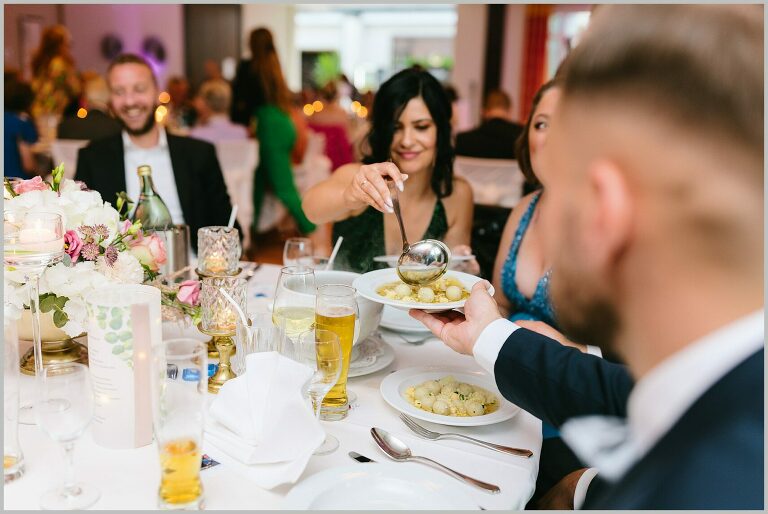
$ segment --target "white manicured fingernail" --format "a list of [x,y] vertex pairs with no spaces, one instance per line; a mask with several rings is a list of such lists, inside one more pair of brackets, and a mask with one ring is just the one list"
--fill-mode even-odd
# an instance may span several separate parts
[[404,185],[402,181],[398,181],[397,184],[398,189],[402,192],[404,191]]
[[388,198],[385,203],[389,208],[393,208],[393,204],[391,198]]
[[386,206],[386,210],[388,213],[392,213],[394,212],[393,207],[392,207],[388,205]]

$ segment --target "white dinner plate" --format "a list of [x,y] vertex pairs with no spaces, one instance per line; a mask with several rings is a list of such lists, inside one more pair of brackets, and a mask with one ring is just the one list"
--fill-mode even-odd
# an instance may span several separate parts
[[[479,510],[477,503],[473,501],[456,480],[440,472],[419,464],[383,462],[359,464],[326,469],[303,480],[289,491],[282,508],[287,510]],[[377,457],[384,458],[380,453]]]
[[[454,302],[436,303],[429,303],[409,302],[385,298],[378,294],[376,289],[385,284],[400,281],[395,268],[385,268],[387,269],[375,270],[361,275],[354,280],[353,285],[361,296],[375,302],[394,307],[401,310],[418,309],[430,312],[439,312],[454,309],[459,309],[463,307],[466,300],[462,300]],[[461,272],[449,270],[444,276],[453,278],[459,281],[465,289],[470,290],[475,283],[483,279],[477,276]],[[489,294],[494,295],[494,288],[490,285]]]
[[[373,262],[382,262],[387,263],[390,267],[395,267],[401,255],[381,255],[373,258]],[[473,255],[451,255],[450,262],[465,262],[476,257]]]
[[379,336],[374,333],[362,342],[354,346],[353,351],[353,358],[350,363],[348,374],[349,379],[370,374],[382,370],[394,361],[395,355],[393,348]]
[[[504,399],[490,376],[483,372],[466,371],[458,368],[434,367],[418,367],[404,369],[390,374],[381,382],[380,391],[385,401],[397,410],[414,418],[443,425],[456,426],[479,426],[493,424],[508,420],[518,413],[520,408]],[[457,381],[481,387],[496,395],[500,404],[498,409],[492,413],[479,416],[458,417],[434,414],[420,409],[410,404],[403,396],[407,388],[420,384],[428,380],[440,379],[449,375],[453,376]]]
[[394,308],[388,305],[384,305],[380,326],[389,330],[408,333],[429,333],[430,331],[420,322],[411,317],[408,312],[400,309]]

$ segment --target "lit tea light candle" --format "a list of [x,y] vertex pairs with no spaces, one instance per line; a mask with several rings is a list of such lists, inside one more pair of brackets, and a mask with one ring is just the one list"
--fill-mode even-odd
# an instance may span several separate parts
[[47,228],[25,228],[18,231],[17,245],[17,249],[23,251],[46,253],[55,253],[63,251],[64,247],[64,237],[58,236],[55,231]]
[[228,271],[228,267],[226,258],[218,252],[214,252],[207,256],[204,261],[204,271],[212,273],[220,273]]

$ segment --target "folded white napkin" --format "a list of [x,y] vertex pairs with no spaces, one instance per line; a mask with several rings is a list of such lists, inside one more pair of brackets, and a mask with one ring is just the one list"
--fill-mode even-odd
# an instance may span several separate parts
[[298,479],[315,449],[323,442],[325,436],[308,403],[302,395],[302,390],[313,373],[310,368],[274,352],[261,352],[248,355],[246,359],[246,373],[225,383],[211,404],[206,429],[205,443],[214,459],[242,466],[244,472],[263,488],[271,488],[283,483],[293,483]]

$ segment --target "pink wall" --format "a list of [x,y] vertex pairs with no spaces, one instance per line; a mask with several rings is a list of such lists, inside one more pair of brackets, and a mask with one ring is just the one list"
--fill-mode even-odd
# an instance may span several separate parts
[[123,41],[123,52],[141,53],[142,42],[148,36],[155,36],[163,42],[166,52],[166,61],[157,69],[159,81],[162,88],[170,75],[184,74],[184,45],[183,6],[179,4],[171,5],[157,5],[147,4],[137,5],[127,4],[105,5],[64,5],[63,21],[73,35],[72,52],[80,70],[94,70],[103,74],[109,63],[101,54],[100,44],[103,37],[109,34],[115,35]]

